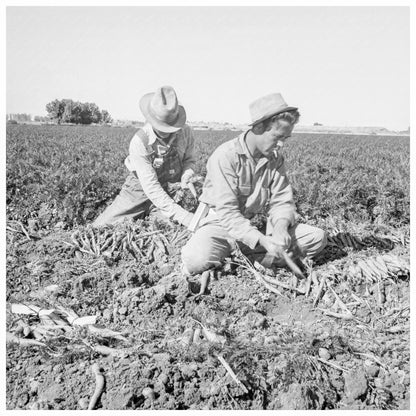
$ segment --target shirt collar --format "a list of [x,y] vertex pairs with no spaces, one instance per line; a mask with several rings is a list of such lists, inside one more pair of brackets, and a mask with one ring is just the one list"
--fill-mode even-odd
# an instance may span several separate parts
[[245,144],[244,138],[248,131],[245,131],[238,136],[238,139],[236,143],[236,149],[237,153],[241,155],[246,155],[247,157],[251,156],[248,154],[248,151]]
[[[241,155],[245,155],[248,159],[253,159],[247,147],[246,140],[245,142],[245,137],[249,130],[247,130],[239,135],[238,137],[236,149],[237,153]],[[273,153],[269,158],[263,156],[257,161],[262,165],[266,163],[270,162],[275,159],[275,157]]]
[[147,122],[142,128],[148,137],[149,141],[148,142],[149,145],[153,145],[157,139],[156,136],[156,135],[150,123]]

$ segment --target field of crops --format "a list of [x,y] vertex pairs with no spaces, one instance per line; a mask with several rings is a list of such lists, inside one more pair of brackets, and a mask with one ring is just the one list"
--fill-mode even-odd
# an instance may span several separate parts
[[[200,276],[187,280],[180,274],[180,249],[190,235],[183,227],[161,221],[156,215],[139,222],[93,230],[89,225],[119,191],[127,173],[123,163],[134,128],[11,125],[7,127],[7,408],[12,409],[263,409],[408,409],[410,400],[409,267],[410,180],[409,137],[356,136],[295,134],[284,148],[288,173],[294,190],[300,222],[321,226],[329,234],[329,245],[313,264],[305,264],[306,279],[298,281],[287,269],[261,269],[237,254],[215,273],[205,294],[199,296]],[[205,161],[219,144],[236,136],[234,131],[196,131],[199,174],[204,175]],[[105,380],[95,402],[94,390]]]

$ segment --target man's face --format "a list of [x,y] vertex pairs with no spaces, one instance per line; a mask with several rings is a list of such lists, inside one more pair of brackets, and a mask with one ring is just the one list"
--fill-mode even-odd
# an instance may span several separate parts
[[263,134],[257,136],[256,145],[258,151],[262,154],[267,157],[271,156],[271,155],[276,148],[279,142],[282,144],[290,137],[293,129],[293,125],[284,120],[278,120],[271,125],[269,130],[264,131]]

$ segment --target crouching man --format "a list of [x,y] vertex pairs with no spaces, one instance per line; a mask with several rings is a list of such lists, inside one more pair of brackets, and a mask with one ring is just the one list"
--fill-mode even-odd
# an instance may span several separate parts
[[[298,122],[299,114],[296,107],[289,107],[280,94],[276,93],[260,98],[252,103],[249,107],[252,119],[251,128],[236,138],[219,146],[210,157],[207,163],[207,173],[200,201],[209,208],[205,217],[200,220],[198,228],[182,250],[183,272],[189,274],[197,274],[220,265],[226,257],[230,255],[237,242],[244,253],[249,251],[267,253],[276,260],[276,266],[284,265],[277,252],[283,249],[304,257],[312,258],[326,246],[326,235],[323,230],[308,225],[295,223],[295,208],[292,189],[287,176],[283,158],[278,150],[291,135],[294,125]],[[250,218],[265,209],[267,213],[267,226],[264,234],[250,223]]]
[[192,218],[192,214],[176,204],[166,191],[169,182],[180,182],[185,189],[194,173],[195,157],[194,137],[191,129],[186,124],[186,113],[184,107],[179,105],[176,94],[173,88],[169,86],[160,87],[155,93],[150,93],[143,96],[140,102],[140,108],[146,120],[145,125],[137,131],[130,142],[129,153],[124,163],[130,172],[119,194],[115,199],[94,222],[95,226],[117,223],[125,219],[136,219],[145,217],[154,206],[165,218],[176,221],[187,226]]

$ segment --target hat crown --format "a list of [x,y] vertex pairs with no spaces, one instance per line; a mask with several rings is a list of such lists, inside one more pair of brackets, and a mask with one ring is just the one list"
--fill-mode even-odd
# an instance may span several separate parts
[[162,86],[156,90],[152,97],[150,101],[149,109],[152,113],[153,116],[162,122],[170,124],[171,123],[175,123],[178,118],[179,114],[179,106],[177,97],[175,92],[173,88],[169,86]]
[[249,109],[252,121],[252,124],[262,121],[274,115],[289,109],[293,109],[293,107],[289,107],[285,101],[280,93],[273,93],[262,97],[254,101],[249,105]]

